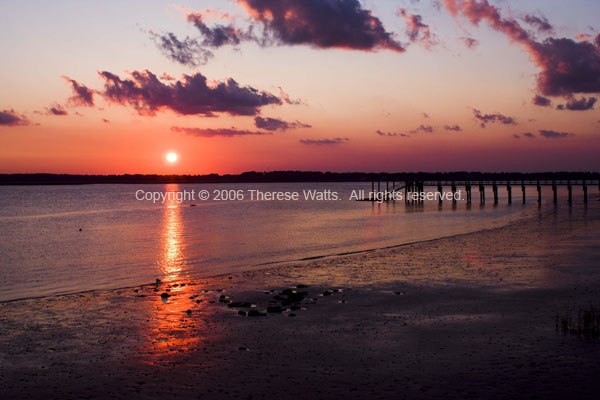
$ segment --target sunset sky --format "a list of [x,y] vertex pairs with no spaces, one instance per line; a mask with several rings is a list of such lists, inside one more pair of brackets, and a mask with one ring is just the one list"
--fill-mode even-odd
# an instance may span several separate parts
[[[600,105],[595,101],[600,91],[600,3],[596,0],[439,0],[296,0],[118,1],[0,1],[0,52],[0,173],[35,172],[100,174],[127,173],[237,173],[250,170],[409,171],[471,170],[506,171],[600,171]],[[165,156],[172,151],[178,155],[178,161],[169,165]]]

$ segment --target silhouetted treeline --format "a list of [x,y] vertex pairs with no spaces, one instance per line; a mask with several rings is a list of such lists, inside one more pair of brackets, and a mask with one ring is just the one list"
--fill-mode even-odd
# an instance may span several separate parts
[[462,180],[478,181],[483,180],[563,180],[600,179],[600,172],[561,172],[515,173],[449,172],[431,173],[427,172],[409,173],[373,173],[351,172],[346,173],[307,171],[285,171],[259,172],[251,171],[236,175],[220,175],[216,174],[200,175],[143,175],[139,174],[111,175],[80,175],[58,174],[0,174],[0,185],[64,185],[87,184],[124,184],[179,183],[250,183],[273,182],[353,182],[370,181],[374,178],[387,179],[398,181],[413,180],[441,181]]

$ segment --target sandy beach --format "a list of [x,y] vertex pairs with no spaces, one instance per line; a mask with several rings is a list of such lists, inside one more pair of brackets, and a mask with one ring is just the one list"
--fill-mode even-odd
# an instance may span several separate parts
[[519,221],[500,228],[411,245],[315,260],[268,269],[193,281],[160,282],[138,287],[0,303],[0,398],[7,398],[275,398],[286,396],[318,398],[597,398],[600,366],[600,341],[562,332],[561,321],[600,304],[599,246],[600,218],[595,206],[567,219],[548,210],[540,217]]

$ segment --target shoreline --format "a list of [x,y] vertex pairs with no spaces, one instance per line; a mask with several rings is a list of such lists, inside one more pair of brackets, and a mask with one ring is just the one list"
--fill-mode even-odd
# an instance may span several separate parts
[[265,398],[299,396],[314,398],[485,398],[562,397],[595,398],[600,341],[557,333],[555,319],[573,315],[591,304],[600,305],[600,249],[598,208],[592,208],[528,219],[491,229],[423,243],[195,280],[185,277],[148,286],[0,303],[0,397],[19,398],[118,398],[131,397],[158,398],[196,397],[209,398]]
[[[319,260],[349,256],[358,254],[374,252],[417,245],[469,235],[500,229],[538,217],[540,215],[528,215],[507,222],[506,224],[489,228],[483,228],[473,231],[448,235],[435,238],[384,246],[351,251],[313,256],[298,259],[271,261],[257,264],[245,265],[240,267],[246,270],[241,270],[210,275],[204,275],[200,273],[192,274],[186,277],[190,280],[217,278],[239,274],[251,271],[262,271],[292,265],[307,263]],[[108,288],[98,288],[35,296],[23,297],[5,300],[0,300],[0,304],[14,302],[51,297],[65,296],[97,292],[123,290],[139,287],[153,286],[154,282],[133,285],[112,287]],[[545,214],[550,214],[551,210],[546,210]],[[164,278],[164,276],[160,276],[156,279]]]

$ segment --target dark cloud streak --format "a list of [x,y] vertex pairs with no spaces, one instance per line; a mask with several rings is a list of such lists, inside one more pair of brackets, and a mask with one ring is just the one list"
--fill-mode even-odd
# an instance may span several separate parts
[[26,117],[18,114],[12,109],[9,110],[0,110],[0,126],[14,127],[19,126],[25,126],[31,124]]
[[494,123],[498,122],[502,124],[509,125],[516,125],[516,120],[512,117],[503,115],[499,113],[489,114],[482,114],[478,109],[473,109],[474,117],[479,121],[482,128],[486,127],[488,123]]
[[260,129],[271,131],[278,131],[276,130],[284,131],[292,129],[301,128],[311,128],[311,125],[302,123],[298,121],[292,122],[287,122],[280,119],[267,117],[265,118],[258,116],[255,119],[255,126]]
[[178,133],[183,133],[190,136],[199,137],[209,138],[216,137],[226,137],[243,136],[266,135],[271,135],[271,132],[258,131],[240,130],[233,128],[221,128],[217,129],[207,128],[195,128],[183,127],[171,126],[171,131]]
[[349,141],[351,139],[347,138],[343,138],[337,137],[338,138],[328,139],[299,139],[300,143],[307,145],[315,145],[319,146],[326,145],[335,145],[342,144]]
[[154,115],[161,110],[170,110],[181,115],[191,115],[214,116],[219,113],[227,113],[233,115],[257,115],[261,107],[268,105],[281,105],[282,101],[276,95],[247,86],[241,86],[231,78],[224,82],[218,82],[210,86],[206,77],[200,73],[192,75],[183,75],[182,79],[165,83],[161,82],[156,75],[146,69],[145,71],[134,71],[130,73],[131,79],[122,79],[118,76],[108,71],[99,72],[100,77],[105,81],[104,88],[100,93],[106,101],[131,106],[141,115]]
[[79,106],[94,107],[94,91],[90,89],[86,86],[66,76],[62,76],[63,79],[70,84],[73,92],[73,96],[69,98],[68,103],[74,106]]

